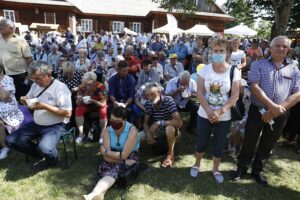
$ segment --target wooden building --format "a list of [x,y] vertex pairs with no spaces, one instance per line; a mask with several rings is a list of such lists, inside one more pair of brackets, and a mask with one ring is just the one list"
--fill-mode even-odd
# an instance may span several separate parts
[[[75,33],[77,29],[81,29],[81,31],[86,32],[105,30],[121,33],[125,26],[138,33],[145,32],[150,32],[154,29],[167,24],[167,20],[166,15],[167,11],[151,0],[0,0],[0,15],[13,21],[23,25],[27,25],[31,29],[35,29],[41,31],[52,30],[57,29],[58,24],[58,31],[62,31],[69,27]],[[178,12],[172,12],[178,21],[178,27],[184,29],[188,29],[197,24],[206,24],[212,30],[216,32],[223,32],[225,23],[235,19],[228,15],[219,7],[214,3],[209,0],[198,0],[199,11],[192,16],[188,16]]]

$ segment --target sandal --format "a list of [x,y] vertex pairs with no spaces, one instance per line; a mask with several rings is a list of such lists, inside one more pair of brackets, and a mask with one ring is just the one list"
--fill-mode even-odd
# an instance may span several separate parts
[[219,172],[217,171],[215,172],[213,172],[214,177],[216,181],[216,182],[220,184],[221,183],[223,183],[224,179],[223,175]]
[[190,170],[190,175],[195,178],[196,178],[198,174],[200,171],[200,167],[198,167],[194,165]]
[[293,141],[289,141],[285,140],[285,141],[278,142],[277,146],[278,145],[280,147],[293,147],[295,143]]
[[168,155],[164,161],[163,160],[162,167],[167,168],[167,167],[171,167],[174,161],[174,156],[172,155]]

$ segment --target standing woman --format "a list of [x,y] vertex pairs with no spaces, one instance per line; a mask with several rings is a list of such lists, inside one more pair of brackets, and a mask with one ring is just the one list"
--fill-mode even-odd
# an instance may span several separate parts
[[[226,39],[216,38],[211,42],[212,56],[212,63],[202,67],[198,73],[197,90],[197,94],[200,104],[198,112],[197,127],[197,133],[198,135],[196,149],[196,161],[189,174],[193,177],[197,177],[200,170],[200,162],[203,157],[211,135],[213,132],[213,167],[212,171],[217,183],[222,183],[224,179],[222,174],[219,171],[219,166],[222,154],[223,146],[227,135],[230,131],[231,119],[231,113],[230,109],[238,99],[241,75],[239,69],[234,69],[232,85],[230,79],[230,73],[231,65],[226,62],[230,59],[231,51],[230,45]],[[230,88],[231,90],[231,94],[229,94]]]

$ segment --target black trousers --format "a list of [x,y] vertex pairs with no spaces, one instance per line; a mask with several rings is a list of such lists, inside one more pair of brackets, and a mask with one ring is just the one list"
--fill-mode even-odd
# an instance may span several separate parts
[[198,106],[194,101],[190,100],[189,100],[185,107],[186,108],[181,108],[177,107],[179,112],[190,112],[190,117],[189,122],[187,128],[188,129],[196,128],[197,116],[197,112],[199,108],[199,104]]
[[29,89],[29,85],[28,83],[24,83],[25,79],[25,78],[27,75],[27,73],[23,73],[21,74],[15,75],[11,75],[9,76],[13,78],[13,79],[16,90],[15,96],[17,101],[20,101],[20,97],[23,96],[24,96],[28,93]]
[[[244,140],[241,151],[238,157],[238,163],[237,165],[240,170],[246,171],[248,165],[252,164],[252,172],[262,172],[265,161],[269,158],[271,150],[275,145],[281,134],[286,123],[288,114],[286,113],[274,119],[273,131],[268,123],[264,123],[261,118],[262,116],[259,112],[259,108],[251,104],[249,109],[248,118],[246,123]],[[257,142],[258,143],[257,150],[256,148]]]

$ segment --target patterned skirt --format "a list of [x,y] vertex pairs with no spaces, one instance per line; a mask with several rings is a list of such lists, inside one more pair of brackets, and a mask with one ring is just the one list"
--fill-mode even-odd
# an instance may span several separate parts
[[[100,163],[99,170],[100,177],[109,176],[115,179],[118,179],[119,174],[122,170],[126,170],[129,166],[124,163],[125,162],[116,164],[114,163],[110,163],[104,160]],[[132,152],[128,158],[128,159],[132,159],[139,163],[139,161],[138,157],[137,152]]]

